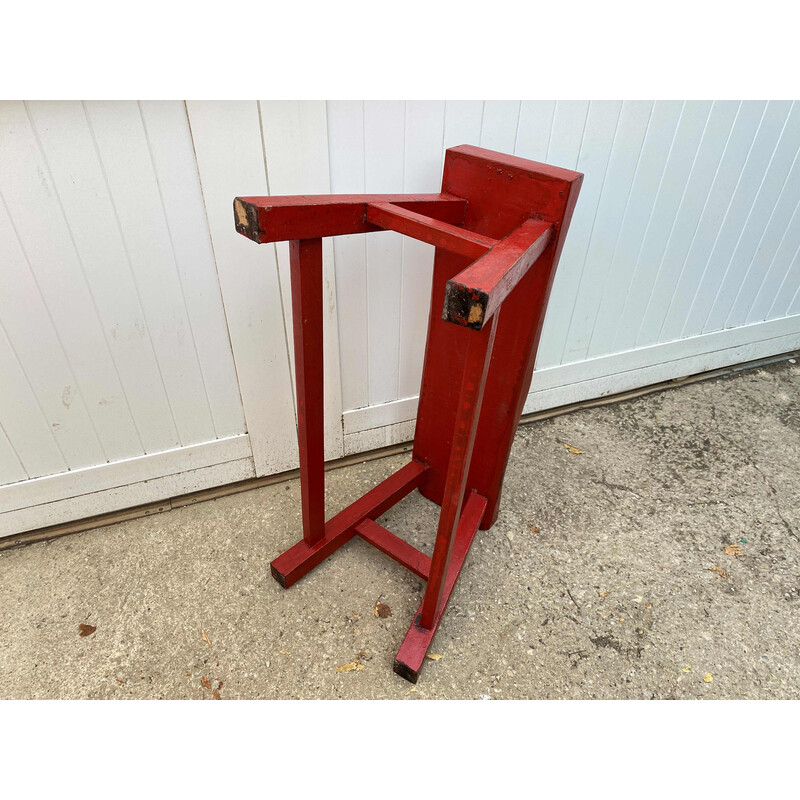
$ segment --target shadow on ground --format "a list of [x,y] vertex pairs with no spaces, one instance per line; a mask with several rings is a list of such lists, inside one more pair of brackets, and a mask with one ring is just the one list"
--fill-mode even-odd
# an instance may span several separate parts
[[[353,541],[288,592],[269,576],[269,560],[299,538],[299,484],[288,482],[0,554],[0,697],[12,698],[252,698],[800,698],[800,366],[785,362],[776,365],[520,427],[510,458],[500,518],[492,530],[479,532],[432,649],[442,658],[428,662],[415,689],[392,672],[393,659],[419,601],[423,582],[361,541]],[[328,510],[337,511],[408,460],[399,455],[328,473]],[[414,493],[381,519],[384,525],[427,552],[431,552],[438,508]],[[392,609],[390,618],[373,616],[378,600]],[[364,669],[338,673],[336,668],[356,660]],[[93,634],[79,637],[79,623],[97,627]]]

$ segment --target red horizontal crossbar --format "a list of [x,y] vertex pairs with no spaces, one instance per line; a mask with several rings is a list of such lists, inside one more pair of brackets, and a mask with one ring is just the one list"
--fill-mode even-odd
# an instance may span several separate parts
[[356,534],[424,580],[428,579],[430,573],[431,559],[427,556],[373,520],[368,518],[359,523],[355,530]]
[[427,194],[315,195],[251,197],[237,197],[234,201],[235,226],[239,233],[259,243],[314,238],[379,231],[381,228],[367,221],[367,208],[370,203],[392,203],[417,212],[424,212],[434,218],[450,223],[462,223],[466,214],[467,200],[445,193]]
[[497,240],[484,236],[399,206],[392,203],[370,203],[366,214],[368,221],[385,229],[392,230],[455,253],[476,259],[483,255],[496,244]]
[[528,219],[483,256],[446,283],[443,319],[470,328],[481,329],[497,310],[505,299],[539,257],[550,242],[553,228],[550,222]]
[[421,605],[396,656],[393,671],[415,684],[426,654],[435,634],[448,601],[459,575],[487,505],[487,498],[473,491],[466,502],[459,521],[447,574],[445,578],[441,602],[431,627],[427,628],[420,627],[422,609]]
[[271,564],[272,575],[286,589],[297,581],[353,537],[356,528],[363,520],[380,516],[419,485],[428,467],[424,463],[414,460],[397,471],[331,519],[325,525],[323,538],[311,546],[302,540],[276,558]]

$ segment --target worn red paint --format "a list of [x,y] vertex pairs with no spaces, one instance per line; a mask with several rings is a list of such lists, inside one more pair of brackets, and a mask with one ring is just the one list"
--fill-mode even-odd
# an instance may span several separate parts
[[[237,231],[257,242],[290,240],[290,253],[304,539],[272,561],[272,574],[285,588],[291,585],[357,534],[428,582],[422,602],[395,660],[395,672],[415,682],[478,527],[488,528],[496,519],[506,462],[529,386],[551,284],[582,180],[581,174],[470,146],[448,149],[441,193],[425,195],[348,195],[235,198],[234,209]],[[412,461],[329,521],[324,520],[321,237],[383,230],[394,230],[436,246],[427,343]],[[415,488],[442,507],[431,559],[378,524],[375,519]]]
[[324,473],[323,362],[323,291],[321,238],[290,241],[290,265],[295,363],[300,471],[302,491],[302,515],[304,540],[310,546],[323,539],[325,519]]

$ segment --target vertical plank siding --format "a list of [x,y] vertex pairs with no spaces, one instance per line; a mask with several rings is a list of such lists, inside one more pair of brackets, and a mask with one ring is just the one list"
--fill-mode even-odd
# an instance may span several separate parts
[[[421,381],[433,269],[434,247],[414,239],[402,238],[401,290],[400,295],[400,325],[397,397],[407,397],[417,395]],[[445,103],[433,101],[406,102],[405,120],[402,191],[408,193],[425,193],[431,184],[441,180],[445,115]]]
[[[72,518],[81,504],[73,501],[68,476],[87,474],[98,478],[80,482],[85,508],[102,509],[157,499],[137,464],[153,464],[143,472],[162,479],[159,465],[169,461],[171,473],[178,473],[172,453],[208,443],[215,456],[201,467],[217,474],[242,474],[242,467],[218,471],[213,460],[242,457],[239,439],[246,430],[191,136],[184,103],[90,102],[0,102],[0,493],[0,533],[18,530],[20,525],[50,524]],[[136,472],[134,491],[119,491],[99,477],[107,467],[125,486]],[[24,485],[31,508],[41,512],[29,513],[13,499]],[[99,503],[91,490],[91,482],[109,492]],[[62,498],[48,487],[46,504],[42,487],[63,486]],[[198,461],[187,454],[184,467],[191,471]],[[165,474],[165,487],[180,483]]]
[[84,302],[84,325],[96,317],[102,330],[89,353],[100,359],[105,356],[97,350],[100,344],[108,349],[122,388],[107,387],[100,407],[128,409],[135,428],[135,438],[130,455],[156,452],[179,446],[180,441],[153,341],[148,334],[148,325],[137,276],[128,250],[119,216],[110,191],[104,167],[84,103],[70,103],[29,103],[28,110],[53,182],[53,192],[59,198],[65,219],[66,235],[56,243],[58,272],[68,278],[65,266],[68,251],[73,247],[79,259],[82,275],[64,287],[66,293],[54,299],[60,310],[70,312],[76,294],[88,294],[88,301]]
[[[397,399],[399,395],[400,317],[404,237],[394,232],[380,232],[366,238],[367,268],[367,306],[369,349],[369,406]],[[402,187],[404,171],[405,103],[396,101],[367,101],[364,105],[364,139],[365,191],[369,193],[389,193]]]
[[[336,290],[339,315],[339,346],[342,407],[346,409],[369,406],[369,339],[367,255],[367,237],[358,235],[334,237],[333,246],[334,260],[341,268],[336,271]],[[330,192],[340,194],[356,194],[365,192],[365,150],[364,103],[360,101],[341,101],[326,103],[329,152]]]
[[[58,521],[164,495],[172,489],[277,472],[297,466],[288,254],[283,245],[256,247],[233,230],[231,204],[234,195],[438,191],[445,148],[466,142],[581,171],[587,175],[551,295],[528,410],[556,405],[800,346],[800,103],[789,101],[334,101],[161,102],[0,102],[0,532]],[[327,459],[411,438],[421,372],[433,253],[425,244],[385,232],[324,240],[325,450]],[[181,478],[181,451],[193,481]],[[145,492],[147,470],[159,476]]]
[[284,315],[289,298],[282,295],[275,249],[271,246],[257,247],[237,234],[233,225],[232,201],[236,195],[265,195],[269,193],[259,105],[257,101],[189,102],[186,106],[211,239],[237,373],[245,419],[257,475],[266,474],[292,468],[297,464],[294,403]]
[[[270,194],[329,194],[331,190],[326,110],[324,101],[283,102],[279,101],[260,101],[261,127]],[[333,254],[333,241],[327,238],[323,243],[324,358],[325,454],[328,459],[339,458],[343,452],[341,417],[342,413],[336,279]],[[287,340],[291,344],[292,308],[290,300],[288,243],[282,242],[276,245]],[[294,370],[294,352],[292,347],[287,349]]]
[[[669,359],[674,371],[710,368],[739,357],[800,345],[800,320],[778,328],[765,323],[798,314],[800,306],[800,194],[796,103],[781,101],[449,101],[444,104],[442,149],[465,141],[585,172],[585,181],[551,295],[531,396],[542,391],[553,403],[583,398],[579,369],[564,368],[597,359],[598,369],[631,371],[616,383],[610,372],[607,387],[641,385],[664,371],[660,358]],[[397,275],[382,277],[389,262],[376,263],[378,252],[365,247],[353,273],[337,250],[337,279],[351,297],[340,301],[340,353],[350,353],[351,368],[342,374],[345,450],[398,441],[412,430],[404,424],[415,413],[414,396],[420,361],[413,370],[415,348],[409,344],[410,323],[401,332],[396,351],[386,356],[386,338],[408,319],[427,313],[427,296],[409,297],[406,271],[401,271],[403,290],[397,298]],[[344,132],[346,124],[355,128],[369,107],[365,131],[379,126],[374,116],[380,112],[393,132],[386,138],[383,170],[398,162],[401,105],[327,103],[332,165],[354,163],[365,187],[377,187],[374,146]],[[438,119],[431,105],[429,138],[415,121],[418,103],[405,102],[404,174],[434,160]],[[753,346],[743,351],[740,341],[712,335],[748,324]],[[436,191],[439,173],[431,173],[429,183],[414,183],[413,190]],[[376,303],[374,281],[386,287]],[[366,324],[363,315],[365,291],[369,298]],[[558,374],[568,383],[558,389]]]

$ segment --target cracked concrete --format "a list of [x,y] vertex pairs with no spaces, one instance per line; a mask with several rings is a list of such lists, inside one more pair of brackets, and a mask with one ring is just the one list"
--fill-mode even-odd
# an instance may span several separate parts
[[[422,582],[361,541],[353,541],[287,592],[269,577],[269,560],[299,538],[299,483],[292,481],[4,553],[0,559],[0,696],[6,698],[212,698],[346,698],[800,698],[800,365],[782,363],[521,427],[510,458],[501,513],[493,530],[479,532],[432,649],[441,659],[428,662],[415,688],[392,673],[392,660],[419,601]],[[328,510],[335,511],[407,461],[407,456],[396,456],[328,473]],[[414,493],[381,519],[387,527],[429,553],[439,509]],[[378,600],[391,608],[390,617],[373,616]],[[78,637],[80,623],[97,626],[93,635]],[[336,668],[355,660],[363,669],[337,673]],[[584,452],[570,454],[564,442]]]

